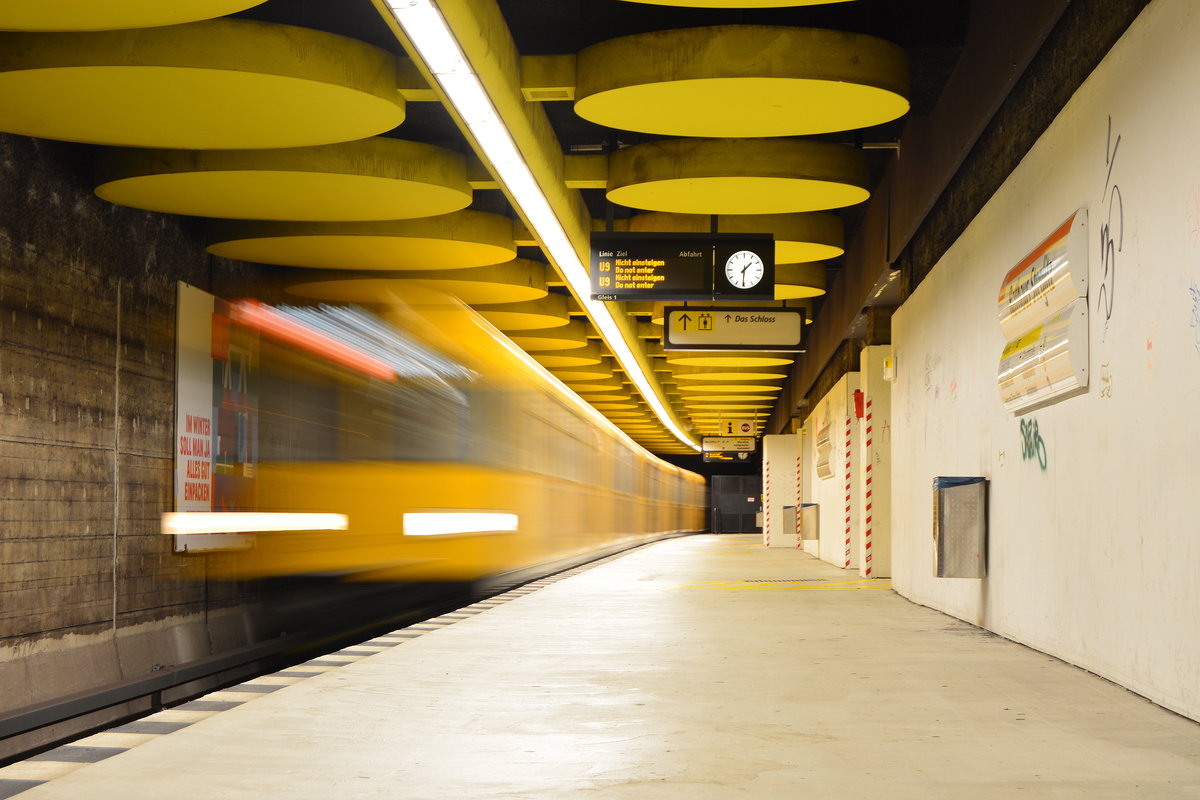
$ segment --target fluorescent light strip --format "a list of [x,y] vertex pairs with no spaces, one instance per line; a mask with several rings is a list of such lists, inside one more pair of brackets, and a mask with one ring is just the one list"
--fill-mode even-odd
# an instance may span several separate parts
[[409,536],[435,536],[516,532],[518,528],[518,514],[505,512],[409,512],[403,514],[403,534]]
[[573,289],[624,370],[663,423],[680,441],[698,451],[700,446],[676,424],[670,412],[662,403],[605,303],[590,300],[590,274],[553,210],[435,3],[430,0],[388,0],[393,15],[484,153],[533,231]]
[[343,514],[327,513],[212,512],[170,512],[162,514],[161,533],[169,535],[189,535],[223,533],[240,533],[282,531],[348,530],[348,516]]

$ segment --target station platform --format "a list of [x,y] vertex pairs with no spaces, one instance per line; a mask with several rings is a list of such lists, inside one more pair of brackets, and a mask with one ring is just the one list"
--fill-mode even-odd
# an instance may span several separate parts
[[885,580],[862,580],[799,551],[763,548],[753,535],[700,535],[666,540],[507,593],[466,608],[106,732],[0,770],[0,797],[129,800],[136,798],[593,798],[603,800],[678,798],[1061,798],[1200,797],[1200,726],[1098,677],[899,597]]

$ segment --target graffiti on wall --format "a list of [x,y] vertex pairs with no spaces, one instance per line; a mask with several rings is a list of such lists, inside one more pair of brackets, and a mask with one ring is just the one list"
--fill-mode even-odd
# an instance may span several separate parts
[[1097,312],[1103,315],[1105,336],[1113,313],[1117,256],[1123,251],[1124,229],[1124,213],[1123,196],[1114,176],[1114,170],[1122,135],[1114,135],[1111,115],[1108,119],[1108,136],[1105,155],[1106,173],[1102,203],[1106,209],[1106,216],[1099,230],[1101,261],[1103,276],[1097,295]]
[[1192,330],[1194,343],[1197,352],[1200,353],[1200,289],[1194,281],[1189,288],[1191,304],[1191,315],[1189,326]]
[[1040,433],[1037,419],[1021,419],[1020,429],[1022,440],[1022,457],[1023,461],[1037,460],[1041,469],[1045,471],[1048,466],[1048,457],[1045,442]]

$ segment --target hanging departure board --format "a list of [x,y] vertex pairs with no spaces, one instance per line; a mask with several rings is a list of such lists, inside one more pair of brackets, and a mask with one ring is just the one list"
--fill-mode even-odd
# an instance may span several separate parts
[[774,241],[770,234],[593,233],[591,240],[591,299],[604,301],[627,300],[706,300],[736,297],[746,300],[774,300]]

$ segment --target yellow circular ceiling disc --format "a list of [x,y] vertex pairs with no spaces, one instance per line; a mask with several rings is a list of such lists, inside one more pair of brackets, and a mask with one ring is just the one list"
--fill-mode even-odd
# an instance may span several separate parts
[[425,286],[454,296],[466,303],[502,303],[528,301],[546,296],[544,264],[523,259],[514,260],[490,266],[447,271],[432,271],[414,270],[377,278],[338,278],[308,281],[287,287],[288,292],[294,296],[337,302],[375,303],[384,302],[389,294],[400,292],[414,285]]
[[12,0],[0,0],[0,30],[25,31],[92,31],[162,26],[215,18],[240,11],[261,4],[263,0],[133,0]]
[[869,197],[867,167],[862,153],[848,146],[828,142],[790,139],[674,139],[634,145],[611,154],[606,196],[611,202],[628,207],[687,214],[752,215],[806,212],[839,208],[862,202]]
[[[587,330],[585,324],[579,320],[573,320],[566,325],[552,328],[528,330],[513,333],[508,337],[522,349],[532,352],[559,351],[574,351],[594,348],[595,360],[586,363],[599,363],[601,359],[598,345],[589,342],[586,335]],[[582,353],[571,352],[570,355],[582,355]]]
[[602,403],[594,403],[592,404],[597,410],[608,411],[633,410],[637,408],[637,404],[633,403],[604,402]]
[[782,386],[753,384],[728,384],[720,383],[713,385],[696,385],[684,387],[683,391],[686,397],[693,399],[708,394],[737,393],[753,394],[760,393],[776,393],[782,390]]
[[[842,220],[837,214],[825,212],[809,212],[789,214],[746,215],[718,215],[717,230],[721,233],[771,233],[775,239],[775,259],[776,265],[817,261],[838,257],[844,253],[844,229]],[[708,234],[711,230],[711,216],[702,214],[676,214],[660,212],[651,212],[632,216],[628,222],[630,232],[682,232]]]
[[628,2],[633,2],[647,4],[699,8],[718,8],[739,9],[788,7],[831,4],[850,0],[624,0]]
[[567,299],[564,295],[550,294],[541,299],[519,303],[491,305],[477,305],[472,307],[490,323],[502,331],[535,330],[539,329],[566,326],[570,321]]
[[760,410],[766,408],[774,408],[774,405],[769,403],[697,403],[688,406],[688,408],[702,411],[707,410],[724,410],[729,409],[742,411],[743,410]]
[[595,393],[620,390],[624,388],[624,384],[613,381],[598,381],[593,383],[572,383],[568,384],[568,388],[577,393],[583,395]]
[[608,199],[616,204],[634,208],[654,209],[684,213],[761,214],[839,208],[861,203],[870,196],[865,188],[835,182],[761,176],[711,176],[703,177],[656,180],[619,187],[608,192]]
[[549,352],[542,352],[534,353],[533,357],[543,366],[549,369],[556,369],[587,366],[601,363],[602,359],[598,346],[593,343],[587,347]]
[[112,203],[161,212],[220,218],[311,221],[386,220],[434,216],[461,210],[471,204],[472,190],[467,180],[465,159],[461,154],[431,145],[379,136],[358,141],[310,147],[264,150],[202,151],[113,149],[99,153],[97,195]]
[[761,401],[773,403],[777,398],[771,396],[747,395],[740,395],[735,394],[731,395],[697,396],[692,397],[684,404],[688,407],[693,408],[703,407],[695,402],[700,400],[725,403],[752,402],[757,402]]
[[154,28],[101,32],[0,34],[0,130],[30,136],[96,144],[154,148],[201,149],[242,149],[299,147],[365,138],[394,128],[404,120],[405,106],[397,87],[395,59],[386,51],[346,37],[311,29],[236,19],[220,19]]
[[[813,263],[787,264],[776,264],[776,271],[775,300],[804,299],[820,296],[826,294],[826,268],[824,263],[815,262]],[[810,321],[806,313],[806,323]]]
[[223,222],[212,225],[207,251],[214,255],[237,260],[311,268],[378,270],[400,270],[459,269],[496,264],[512,260],[516,255],[512,223],[508,218],[485,212],[467,210],[426,219],[373,222]]
[[[680,372],[675,374],[675,378],[678,382],[691,381],[725,381],[729,382],[736,381],[766,381],[785,380],[787,375],[782,373],[754,372],[745,371],[727,372],[716,371],[712,372]],[[684,387],[689,390],[696,387]]]
[[603,363],[592,367],[566,369],[556,369],[552,371],[553,375],[565,383],[584,382],[610,380],[614,377],[611,367]]
[[793,359],[780,356],[754,355],[667,355],[667,364],[683,366],[724,367],[752,367],[781,366],[793,364]]
[[864,128],[893,120],[908,112],[908,65],[903,48],[868,35],[811,28],[739,25],[658,31],[619,38],[587,47],[577,55],[576,114],[606,127],[671,136],[737,138],[798,136]]

